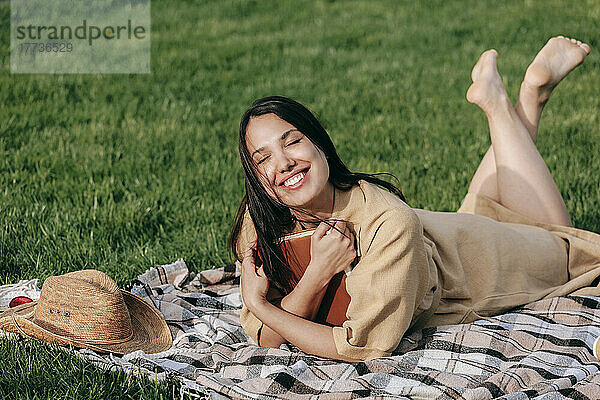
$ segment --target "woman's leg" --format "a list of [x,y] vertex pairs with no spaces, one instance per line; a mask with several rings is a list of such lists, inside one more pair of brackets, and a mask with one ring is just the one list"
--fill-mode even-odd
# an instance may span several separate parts
[[[542,110],[555,86],[573,69],[581,63],[590,50],[587,45],[572,39],[559,37],[551,39],[539,53],[526,72],[515,110],[508,115],[512,118],[516,117],[522,121],[518,130],[525,130],[528,135],[520,138],[516,143],[512,138],[505,143],[504,136],[491,133],[493,144],[495,135],[501,142],[500,147],[509,149],[528,137],[530,142],[524,145],[530,151],[518,151],[509,158],[502,156],[505,171],[498,176],[495,151],[497,146],[492,145],[487,151],[472,180],[469,191],[487,196],[518,212],[529,216],[538,221],[564,225],[570,225],[570,219],[562,198],[535,146],[538,124]],[[469,100],[489,102],[485,99],[485,94],[476,89],[482,87],[481,82],[475,82],[468,96]],[[527,164],[531,150],[535,150],[534,167],[522,169],[523,163]],[[481,78],[480,74],[483,64],[478,63],[473,72],[473,78]],[[499,77],[497,76],[505,101],[510,104]],[[493,69],[497,75],[494,55],[493,60]],[[544,166],[538,165],[536,161],[541,161]],[[485,61],[483,55],[479,62]],[[511,162],[518,162],[518,164],[506,164]],[[539,171],[545,171],[541,176]],[[532,179],[534,184],[530,186]]]

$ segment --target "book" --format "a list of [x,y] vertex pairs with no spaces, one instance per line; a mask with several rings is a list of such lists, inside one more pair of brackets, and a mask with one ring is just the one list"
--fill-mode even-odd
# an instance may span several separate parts
[[[350,269],[337,273],[330,281],[322,300],[315,319],[315,322],[331,326],[341,326],[346,319],[346,314],[350,301],[350,297],[346,289],[346,276]],[[311,237],[315,230],[305,230],[282,237],[278,242],[289,265],[296,280],[299,281],[305,272],[310,262],[310,253]]]

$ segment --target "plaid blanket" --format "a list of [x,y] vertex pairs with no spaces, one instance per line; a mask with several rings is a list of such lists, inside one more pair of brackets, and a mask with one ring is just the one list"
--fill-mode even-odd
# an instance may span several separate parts
[[158,378],[168,375],[176,376],[182,383],[182,393],[200,398],[287,399],[309,398],[344,399],[371,397],[446,399],[521,399],[600,398],[600,363],[593,354],[594,340],[600,336],[600,297],[563,297],[538,301],[492,318],[481,319],[470,324],[444,326],[417,331],[405,336],[392,356],[363,362],[347,363],[324,359],[306,354],[291,345],[283,345],[278,349],[258,348],[244,332],[239,323],[241,300],[239,289],[239,273],[234,265],[190,274],[183,260],[151,269],[126,288],[155,305],[164,315],[174,337],[174,345],[170,350],[156,354],[145,354],[140,351],[121,357],[101,355],[89,350],[80,350],[78,354],[105,368],[122,368],[133,371],[141,371]]

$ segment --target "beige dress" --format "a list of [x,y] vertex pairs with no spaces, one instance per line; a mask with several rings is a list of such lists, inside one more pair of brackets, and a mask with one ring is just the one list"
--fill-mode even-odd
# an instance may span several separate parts
[[[387,190],[362,180],[359,185],[346,192],[336,190],[333,217],[345,220],[356,236],[359,260],[345,280],[351,300],[343,326],[332,328],[338,354],[364,360],[390,355],[407,330],[439,325],[470,322],[482,316],[496,315],[516,306],[544,298],[570,294],[600,295],[600,287],[589,287],[600,274],[600,235],[580,229],[537,223],[485,197],[467,194],[458,212],[435,212],[412,208]],[[262,323],[243,306],[240,322],[252,340],[258,343]],[[237,247],[242,249],[257,236],[247,213]]]

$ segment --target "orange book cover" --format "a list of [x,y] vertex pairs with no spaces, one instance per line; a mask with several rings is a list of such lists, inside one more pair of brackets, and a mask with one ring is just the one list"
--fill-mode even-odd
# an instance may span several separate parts
[[[346,314],[350,301],[350,297],[346,290],[346,273],[342,271],[334,276],[331,280],[327,288],[318,311],[315,321],[332,326],[341,326],[346,319]],[[314,230],[307,230],[291,234],[283,237],[279,242],[282,247],[282,251],[288,262],[296,279],[299,280],[303,275],[310,261],[310,252],[311,236]]]

